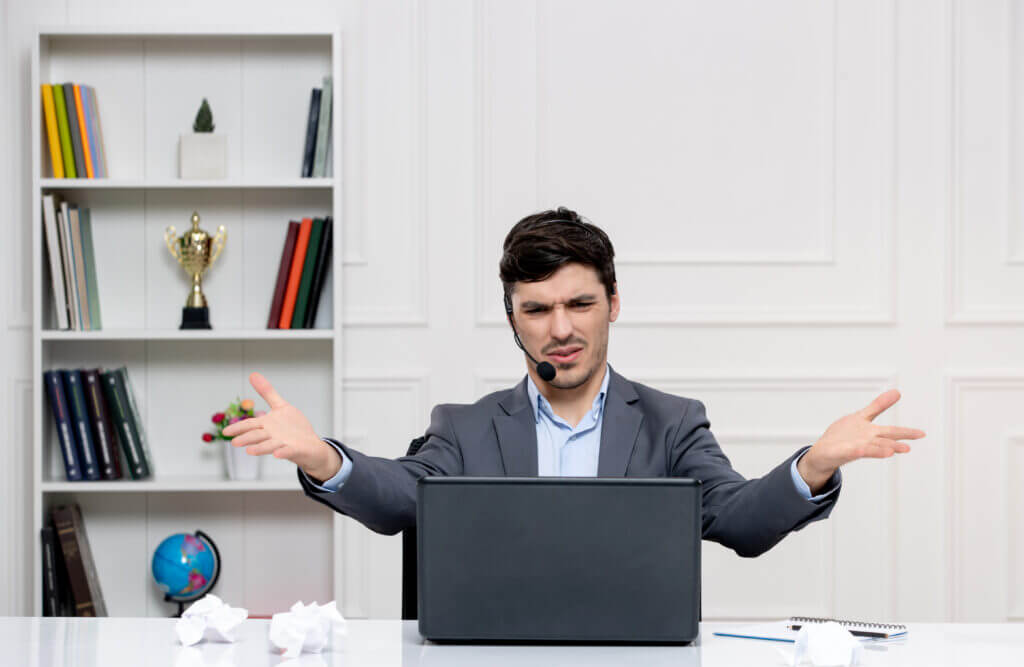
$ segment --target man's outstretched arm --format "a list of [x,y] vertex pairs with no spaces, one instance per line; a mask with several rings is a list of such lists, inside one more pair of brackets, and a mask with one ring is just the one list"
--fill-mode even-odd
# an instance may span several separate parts
[[285,401],[261,374],[251,373],[250,382],[271,408],[266,415],[237,422],[224,430],[234,446],[245,447],[250,455],[270,455],[293,462],[300,468],[299,478],[308,495],[342,513],[354,518],[376,532],[392,534],[415,524],[416,481],[424,475],[459,475],[462,469],[461,453],[451,431],[450,422],[444,406],[434,407],[426,434],[427,440],[416,455],[395,460],[368,456],[337,442],[351,462],[351,471],[343,486],[333,493],[316,488],[303,474],[315,480],[329,480],[339,472],[343,460],[337,449],[317,435],[309,421],[299,410]]

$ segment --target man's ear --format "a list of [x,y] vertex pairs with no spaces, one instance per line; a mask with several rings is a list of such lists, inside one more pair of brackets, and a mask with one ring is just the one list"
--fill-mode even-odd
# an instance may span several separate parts
[[616,282],[613,285],[613,291],[609,298],[610,307],[609,316],[609,321],[612,322],[616,321],[619,315],[620,309],[620,295]]

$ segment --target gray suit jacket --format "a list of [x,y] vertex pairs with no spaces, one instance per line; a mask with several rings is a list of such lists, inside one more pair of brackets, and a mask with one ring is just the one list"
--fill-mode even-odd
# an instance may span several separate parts
[[[704,405],[699,401],[667,394],[628,380],[611,370],[603,418],[598,467],[599,477],[688,477],[702,481],[703,537],[735,550],[740,556],[756,556],[768,550],[790,532],[829,515],[838,497],[838,491],[820,502],[807,501],[794,487],[790,467],[797,452],[761,478],[747,480],[734,470],[710,431]],[[416,524],[416,480],[427,475],[482,476],[538,476],[538,459],[535,417],[528,398],[526,377],[516,387],[490,394],[471,405],[444,404],[434,407],[424,443],[416,455],[393,460],[368,456],[339,443],[354,465],[346,484],[334,493],[317,490],[299,470],[298,477],[307,495],[383,534],[393,534]],[[827,487],[838,485],[838,473]]]

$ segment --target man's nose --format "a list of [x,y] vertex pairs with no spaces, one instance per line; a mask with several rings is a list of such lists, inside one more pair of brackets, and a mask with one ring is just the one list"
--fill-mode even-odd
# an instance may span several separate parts
[[551,337],[557,340],[563,340],[567,338],[572,334],[573,328],[571,320],[566,309],[561,307],[553,308],[550,332]]

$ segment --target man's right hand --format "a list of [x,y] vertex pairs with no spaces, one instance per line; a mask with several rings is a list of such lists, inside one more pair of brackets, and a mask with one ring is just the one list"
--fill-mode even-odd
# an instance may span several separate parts
[[310,477],[322,482],[334,477],[341,468],[342,460],[335,448],[323,441],[315,432],[307,418],[296,408],[285,401],[274,389],[267,379],[257,372],[253,372],[249,379],[252,386],[267,403],[270,409],[265,415],[236,422],[223,429],[223,434],[232,438],[232,446],[245,447],[248,454],[256,456],[270,454],[276,458],[289,460],[297,465]]

